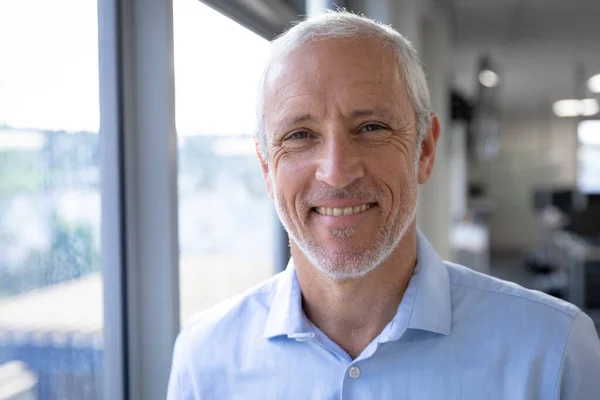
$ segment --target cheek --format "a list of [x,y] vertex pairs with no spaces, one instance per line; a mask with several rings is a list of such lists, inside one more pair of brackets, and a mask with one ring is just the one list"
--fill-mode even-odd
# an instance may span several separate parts
[[383,185],[382,189],[388,191],[386,198],[387,208],[394,214],[394,210],[405,209],[412,204],[415,200],[417,188],[417,175],[412,160],[405,155],[398,152],[390,152],[390,154],[382,154],[372,165],[372,173],[376,179],[380,181]]
[[310,184],[314,176],[311,172],[310,163],[306,160],[299,159],[299,157],[282,157],[279,161],[275,174],[276,189],[283,196],[282,200],[294,207],[298,198]]

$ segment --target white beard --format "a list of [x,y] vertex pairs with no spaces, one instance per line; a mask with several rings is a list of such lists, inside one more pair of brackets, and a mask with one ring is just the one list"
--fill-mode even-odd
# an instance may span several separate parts
[[[298,246],[314,267],[327,277],[335,281],[342,281],[350,279],[360,279],[381,265],[391,255],[405,235],[416,217],[417,203],[416,188],[417,184],[415,175],[415,182],[411,182],[408,195],[410,204],[402,204],[395,222],[390,226],[380,226],[374,239],[367,249],[348,246],[347,250],[342,253],[333,253],[316,240],[306,229],[302,231],[298,226],[293,226],[289,211],[282,201],[276,186],[273,184],[276,211],[290,237]],[[328,234],[336,240],[342,242],[356,234],[357,228],[349,227],[349,228],[330,230]]]

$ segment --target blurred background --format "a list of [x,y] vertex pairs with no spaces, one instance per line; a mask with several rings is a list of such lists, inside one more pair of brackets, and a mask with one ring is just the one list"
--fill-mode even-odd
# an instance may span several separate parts
[[444,258],[571,302],[585,310],[600,327],[600,112],[600,3],[596,0],[381,0],[377,1],[275,0],[180,0],[147,2],[128,0],[0,0],[0,399],[159,399],[165,397],[172,346],[177,332],[193,314],[253,286],[284,268],[289,256],[286,239],[264,187],[252,141],[258,83],[269,49],[268,42],[297,19],[340,6],[390,24],[414,43],[424,63],[434,106],[443,129],[432,180],[420,189],[418,224]]

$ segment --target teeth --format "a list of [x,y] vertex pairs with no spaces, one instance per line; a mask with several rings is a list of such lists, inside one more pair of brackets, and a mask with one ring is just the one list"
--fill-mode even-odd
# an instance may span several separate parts
[[316,210],[319,214],[329,216],[345,216],[355,214],[366,211],[367,209],[371,208],[371,204],[361,204],[363,205],[352,207],[340,208],[318,207],[317,206]]

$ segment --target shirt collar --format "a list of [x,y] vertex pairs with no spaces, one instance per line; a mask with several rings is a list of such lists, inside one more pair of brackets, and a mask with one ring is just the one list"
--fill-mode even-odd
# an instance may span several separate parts
[[398,340],[404,333],[406,329],[411,329],[428,331],[444,335],[449,335],[451,331],[451,300],[449,276],[447,268],[445,264],[426,237],[417,229],[417,264],[395,316],[381,334],[378,342],[384,342]]
[[263,338],[270,338],[283,335],[296,339],[307,339],[315,336],[311,324],[302,309],[302,299],[300,286],[296,274],[293,259],[290,259],[286,270],[281,273],[275,294],[272,300],[267,322],[263,334]]
[[[394,318],[383,331],[379,338],[379,342],[398,340],[403,334],[406,329],[415,329],[429,331],[449,336],[451,327],[451,303],[449,277],[446,265],[423,234],[417,229],[417,247],[418,261],[408,286]],[[281,275],[275,294],[272,300],[268,318],[263,334],[264,339],[284,335],[297,339],[307,339],[315,335],[311,325],[302,309],[302,296],[293,261],[291,259],[286,269]]]

